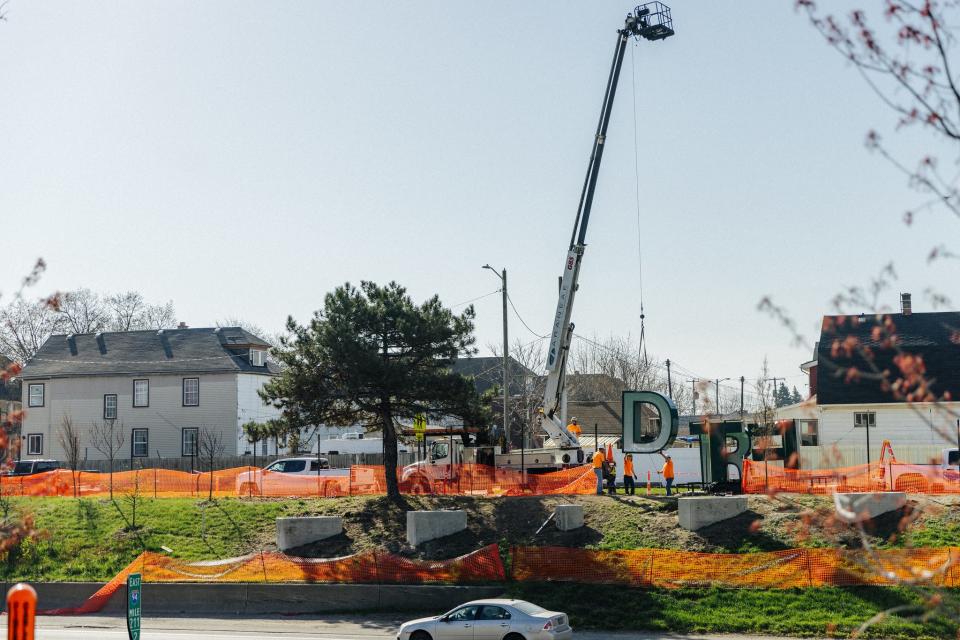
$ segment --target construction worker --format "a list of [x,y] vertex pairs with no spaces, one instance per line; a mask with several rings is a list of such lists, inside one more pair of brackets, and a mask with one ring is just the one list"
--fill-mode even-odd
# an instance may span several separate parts
[[576,442],[579,442],[579,438],[582,432],[582,430],[578,423],[578,419],[574,416],[571,420],[570,424],[567,425],[566,429]]
[[675,475],[674,468],[674,464],[671,456],[662,452],[662,451],[658,453],[663,457],[665,462],[660,472],[658,472],[664,476],[667,497],[671,495],[671,490],[674,480]]
[[605,459],[604,453],[598,448],[593,456],[592,461],[594,471],[597,479],[596,492],[597,495],[603,495],[603,484],[604,478],[603,474]]
[[616,495],[616,464],[615,459],[611,458],[606,463],[605,475],[607,482],[607,490],[610,495]]
[[637,479],[635,474],[632,454],[626,454],[624,461],[624,484],[625,494],[630,495],[635,495],[635,480]]

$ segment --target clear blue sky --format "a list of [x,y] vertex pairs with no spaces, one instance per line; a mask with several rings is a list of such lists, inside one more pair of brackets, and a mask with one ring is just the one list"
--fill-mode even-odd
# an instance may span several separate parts
[[[174,299],[180,318],[195,327],[232,315],[278,330],[288,314],[306,321],[327,291],[346,280],[400,281],[418,300],[436,292],[450,305],[494,291],[499,283],[481,264],[508,267],[512,297],[529,325],[546,333],[615,39],[629,2],[264,2],[242,1],[84,2],[11,0],[0,33],[0,206],[5,246],[0,290],[9,292],[38,255],[51,267],[37,293],[83,286],[102,291],[137,289],[154,301]],[[899,289],[916,293],[915,309],[926,310],[919,292],[931,284],[956,299],[960,288],[945,266],[926,267],[923,257],[951,222],[927,216],[909,230],[900,223],[901,212],[920,200],[887,165],[862,147],[867,128],[887,129],[892,120],[854,72],[829,50],[787,0],[721,3],[672,0],[677,36],[659,44],[641,43],[627,55],[589,234],[575,321],[584,335],[639,333],[639,298],[631,75],[637,73],[644,295],[650,351],[707,377],[755,376],[765,354],[775,375],[795,376],[809,353],[791,348],[785,332],[754,308],[767,293],[789,308],[803,328],[813,333],[832,296],[845,285],[862,284],[891,258],[901,273]],[[494,294],[476,302],[478,342],[483,349],[500,339],[500,301]],[[533,339],[514,318],[513,335]]]

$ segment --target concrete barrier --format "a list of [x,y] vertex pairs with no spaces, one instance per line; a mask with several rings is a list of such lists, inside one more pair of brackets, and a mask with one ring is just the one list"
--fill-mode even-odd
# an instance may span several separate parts
[[557,528],[562,531],[569,531],[584,527],[584,513],[582,505],[558,505],[555,509],[555,520]]
[[743,496],[698,496],[678,498],[678,509],[679,523],[682,528],[693,531],[736,516],[747,510],[747,498]]
[[338,535],[343,532],[342,518],[335,516],[315,516],[313,517],[282,517],[276,519],[277,535],[277,545],[280,550],[284,551]]
[[[143,616],[173,615],[304,614],[337,613],[359,611],[443,611],[469,600],[497,597],[503,594],[503,587],[494,586],[313,584],[250,584],[143,583]],[[38,593],[38,611],[79,606],[103,585],[95,583],[38,583],[33,585]],[[99,614],[121,614],[126,612],[126,589],[120,588]]]
[[447,536],[465,530],[467,525],[466,511],[456,510],[446,511],[407,511],[407,530],[406,535],[408,543],[415,547],[427,541]]
[[841,520],[850,523],[868,521],[880,515],[901,509],[906,505],[906,494],[902,492],[866,492],[862,493],[834,493],[834,499],[836,513]]

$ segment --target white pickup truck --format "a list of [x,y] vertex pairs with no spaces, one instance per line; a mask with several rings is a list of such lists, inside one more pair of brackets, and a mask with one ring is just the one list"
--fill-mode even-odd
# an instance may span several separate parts
[[881,471],[888,484],[888,488],[899,491],[927,493],[928,492],[939,493],[946,489],[945,485],[960,483],[960,451],[956,448],[943,448],[939,460],[925,464],[913,464],[898,462],[887,463]]
[[330,469],[327,459],[314,457],[297,457],[277,460],[261,470],[244,472],[238,475],[236,481],[237,493],[241,496],[281,496],[304,495],[337,496],[346,494],[349,490],[350,469]]

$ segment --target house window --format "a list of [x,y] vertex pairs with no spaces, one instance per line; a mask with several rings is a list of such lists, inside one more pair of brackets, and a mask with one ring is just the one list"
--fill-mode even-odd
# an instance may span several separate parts
[[139,379],[133,381],[133,407],[149,407],[149,380],[143,379]]
[[876,428],[876,416],[875,412],[854,412],[854,427],[863,428]]
[[268,455],[268,440],[269,439],[265,438],[261,441],[261,455],[265,455],[264,456]]
[[132,429],[132,449],[131,453],[133,457],[148,457],[149,453],[149,448],[148,429]]
[[104,394],[104,400],[103,415],[104,419],[111,420],[117,418],[117,394]]
[[265,351],[258,349],[250,349],[249,356],[251,366],[264,366],[265,356]]
[[184,428],[182,431],[182,456],[197,456],[198,429],[196,428]]
[[28,407],[43,407],[45,400],[45,385],[42,383],[33,383],[28,385]]
[[199,406],[199,378],[184,378],[182,387],[183,401],[183,406]]
[[799,420],[798,422],[801,446],[818,446],[818,420],[812,419],[814,420]]
[[43,434],[35,434],[28,434],[27,439],[27,451],[28,455],[43,455]]

